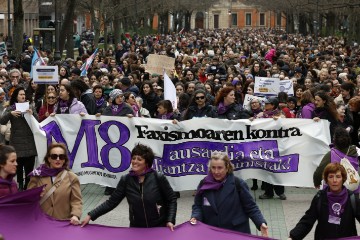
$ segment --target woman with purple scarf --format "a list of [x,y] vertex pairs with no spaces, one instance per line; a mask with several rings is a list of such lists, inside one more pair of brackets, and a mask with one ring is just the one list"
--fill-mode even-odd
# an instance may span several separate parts
[[69,159],[66,146],[61,143],[52,143],[48,148],[47,152],[44,158],[44,163],[34,170],[29,174],[30,178],[28,189],[43,186],[44,189],[41,195],[40,205],[44,213],[56,219],[63,220],[70,220],[70,224],[77,225],[80,223],[80,219],[82,212],[82,198],[79,179],[76,174],[75,174],[69,170]]
[[88,113],[83,103],[76,98],[74,93],[72,89],[69,84],[61,84],[59,88],[59,98],[57,103],[54,108],[54,112],[49,116],[55,116],[55,112],[57,114],[81,114],[79,115],[84,116]]
[[192,224],[196,224],[197,220],[212,226],[228,229],[250,234],[249,218],[253,221],[258,230],[260,230],[262,236],[267,237],[268,235],[268,229],[267,224],[254,199],[250,193],[249,189],[245,181],[234,176],[233,171],[233,167],[227,154],[222,152],[214,152],[211,157],[209,165],[209,173],[199,184],[195,198],[190,221]]
[[9,194],[15,193],[18,191],[16,182],[13,179],[16,174],[17,166],[17,156],[15,150],[12,146],[6,145],[0,145],[0,198],[5,196]]
[[156,113],[157,118],[161,119],[172,120],[177,120],[180,118],[179,114],[178,114],[175,112],[174,111],[172,104],[170,100],[162,100],[157,103],[157,115]]
[[221,89],[218,93],[215,100],[215,105],[217,108],[217,114],[219,119],[226,119],[231,120],[242,119],[246,119],[250,118],[250,115],[243,110],[242,106],[236,103],[235,100],[235,91],[233,87],[229,86]]
[[[341,127],[337,127],[334,133],[333,142],[334,146],[330,150],[323,158],[313,175],[314,186],[319,189],[322,179],[322,174],[325,168],[329,163],[340,162],[342,158],[346,157],[354,168],[357,172],[359,168],[359,163],[357,150],[355,145],[351,145],[351,138],[349,134],[345,129]],[[353,192],[358,195],[360,191],[360,187]]]
[[129,174],[122,176],[115,190],[109,199],[93,210],[89,212],[87,216],[82,222],[82,226],[87,225],[90,220],[94,220],[110,211],[120,204],[121,201],[126,197],[129,207],[129,211],[130,227],[148,228],[157,227],[169,227],[173,232],[175,223],[177,206],[177,199],[174,192],[165,176],[155,171],[151,168],[155,156],[151,148],[141,144],[137,144],[131,152],[131,163],[132,167]]
[[345,168],[338,162],[333,163],[330,163],[326,166],[323,174],[323,178],[327,185],[325,189],[318,192],[313,199],[310,207],[294,228],[290,232],[289,239],[298,240],[305,238],[307,234],[311,231],[315,222],[318,221],[315,231],[314,240],[326,239],[333,239],[344,238],[353,236],[357,236],[357,232],[355,222],[355,218],[360,223],[360,202],[359,198],[353,196],[351,192],[345,188],[344,183],[348,177]]
[[95,98],[96,102],[96,113],[100,113],[100,115],[107,106],[107,102],[105,98],[104,91],[101,85],[95,85],[93,88],[93,94]]

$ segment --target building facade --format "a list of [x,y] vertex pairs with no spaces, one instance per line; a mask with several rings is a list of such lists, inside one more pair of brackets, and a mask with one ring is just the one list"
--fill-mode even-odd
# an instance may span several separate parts
[[191,19],[191,29],[212,29],[235,28],[278,28],[285,29],[286,25],[286,21],[285,14],[280,12],[268,11],[263,11],[258,7],[245,4],[240,0],[219,0],[219,2],[202,11],[198,11],[193,13]]

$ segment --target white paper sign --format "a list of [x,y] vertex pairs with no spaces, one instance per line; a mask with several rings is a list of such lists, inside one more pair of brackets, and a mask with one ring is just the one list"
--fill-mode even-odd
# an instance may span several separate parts
[[29,102],[25,102],[23,103],[15,103],[16,109],[16,111],[26,112],[29,108]]
[[39,84],[57,84],[59,83],[58,66],[33,66],[33,75],[34,83]]
[[285,92],[289,95],[287,96],[294,96],[294,94],[293,81],[291,80],[281,80],[280,83],[280,87],[279,92]]
[[280,86],[280,79],[278,78],[257,77],[256,77],[255,76],[254,95],[257,96],[277,96],[279,92]]

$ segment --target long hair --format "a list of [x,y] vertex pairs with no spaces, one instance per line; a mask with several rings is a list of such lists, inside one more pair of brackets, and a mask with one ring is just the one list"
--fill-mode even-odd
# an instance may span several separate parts
[[15,148],[13,146],[0,144],[0,166],[4,166],[5,165],[10,153],[11,153],[15,152]]
[[25,93],[25,89],[22,87],[17,87],[13,92],[10,99],[10,105],[12,105],[16,103],[17,103],[17,98],[20,91],[23,90]]
[[320,97],[321,99],[325,101],[324,107],[335,120],[339,120],[339,115],[337,111],[336,105],[333,99],[327,94],[323,91],[319,91],[314,95]]
[[220,102],[223,102],[225,97],[232,91],[234,91],[234,88],[232,87],[226,86],[228,87],[225,87],[221,89],[220,90],[217,94],[216,97],[214,105],[215,104],[216,107]]

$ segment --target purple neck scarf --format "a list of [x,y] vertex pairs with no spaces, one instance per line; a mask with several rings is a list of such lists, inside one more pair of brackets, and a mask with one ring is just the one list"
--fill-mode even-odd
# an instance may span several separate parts
[[101,99],[96,99],[96,105],[97,107],[101,107],[105,101],[104,97],[99,98]]
[[124,103],[119,104],[121,105],[113,104],[112,103],[111,108],[113,116],[117,116],[120,112],[122,109],[124,105]]
[[14,104],[9,106],[11,107],[10,108],[14,111],[16,110],[16,105]]
[[138,108],[137,104],[131,105],[132,108],[134,113],[134,116],[137,117],[139,116],[139,106]]
[[346,188],[344,186],[341,192],[337,194],[329,191],[329,187],[326,188],[326,189],[328,201],[328,209],[329,215],[328,222],[334,224],[340,225],[341,219],[341,217],[344,211],[345,205],[348,199],[348,193]]
[[227,177],[226,179],[220,182],[214,179],[214,178],[211,172],[209,172],[207,176],[204,179],[200,188],[197,192],[197,194],[201,194],[206,190],[218,190],[223,186],[226,181]]
[[143,176],[147,174],[148,173],[153,172],[155,171],[151,168],[147,168],[143,173],[139,174],[136,173],[132,170],[129,171],[129,175],[133,177],[137,177],[139,179],[140,176]]
[[229,106],[225,106],[223,102],[220,102],[218,105],[217,109],[218,113],[218,114],[222,115],[223,114],[228,110]]
[[276,109],[274,110],[264,111],[263,114],[263,118],[272,118],[274,116],[279,115],[279,113],[278,109]]
[[69,106],[68,101],[60,99],[59,103],[59,107],[61,114],[68,113],[69,111]]
[[5,179],[4,180],[1,176],[0,179],[0,184],[3,184],[11,186],[11,185],[16,184],[13,180],[13,179],[15,175],[10,175]]
[[54,177],[58,175],[58,173],[62,172],[65,168],[65,167],[57,169],[51,168],[46,165],[47,164],[42,164],[37,168],[32,171],[28,176],[32,176],[47,177]]
[[173,115],[173,113],[165,113],[167,114],[159,115],[158,114],[158,118],[161,119],[171,119],[171,118]]

